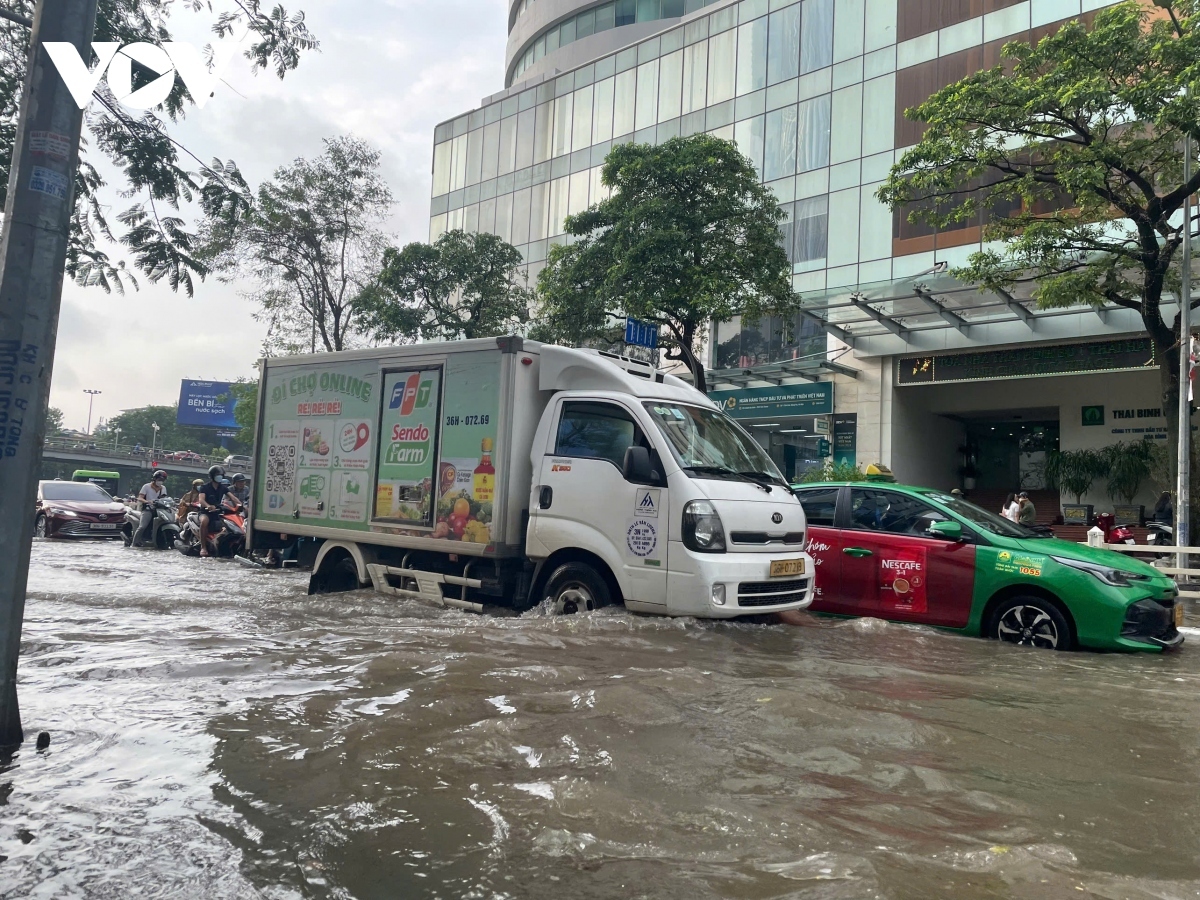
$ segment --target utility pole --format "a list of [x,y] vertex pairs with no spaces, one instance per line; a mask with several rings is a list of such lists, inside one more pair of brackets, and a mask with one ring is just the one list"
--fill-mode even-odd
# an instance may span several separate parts
[[0,570],[0,746],[14,746],[24,741],[17,695],[17,672],[33,527],[29,512],[33,507],[40,468],[64,274],[83,115],[43,47],[50,41],[71,42],[85,60],[90,58],[98,0],[39,0],[32,26],[27,80],[22,96],[0,246],[0,544],[8,558]]
[[103,391],[91,389],[84,389],[84,393],[89,395],[89,409],[87,429],[87,434],[91,436],[91,427],[94,399],[95,395],[101,394]]

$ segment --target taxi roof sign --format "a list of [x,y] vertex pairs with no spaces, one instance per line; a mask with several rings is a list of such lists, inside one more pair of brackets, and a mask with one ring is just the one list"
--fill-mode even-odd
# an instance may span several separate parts
[[895,483],[896,479],[890,468],[880,463],[874,463],[867,466],[865,473],[867,482],[882,483]]

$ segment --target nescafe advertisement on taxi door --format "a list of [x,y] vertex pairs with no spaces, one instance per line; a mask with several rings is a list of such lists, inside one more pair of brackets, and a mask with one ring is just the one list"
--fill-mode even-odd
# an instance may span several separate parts
[[880,600],[884,609],[898,612],[923,613],[927,612],[926,555],[924,548],[899,550],[886,550],[880,562]]

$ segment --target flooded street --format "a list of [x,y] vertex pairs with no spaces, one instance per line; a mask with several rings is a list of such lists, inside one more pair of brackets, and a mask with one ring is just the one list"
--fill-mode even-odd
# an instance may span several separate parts
[[[803,628],[643,618],[616,609],[582,617],[487,618],[359,593],[309,599],[305,573],[261,573],[225,563],[125,551],[117,544],[37,544],[34,551],[21,672],[23,717],[29,741],[0,776],[0,895],[7,897],[662,898],[1182,898],[1200,895],[1200,635],[1173,657],[1054,654],[882,623],[817,620]],[[32,739],[43,729],[53,736],[49,751],[35,752]]]

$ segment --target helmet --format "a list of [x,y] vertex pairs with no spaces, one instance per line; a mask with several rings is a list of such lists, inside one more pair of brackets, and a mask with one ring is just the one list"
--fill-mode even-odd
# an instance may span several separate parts
[[192,487],[197,488],[203,486],[205,483],[203,479],[197,478],[192,481]]
[[242,482],[246,480],[246,475],[239,473],[234,475],[232,480],[234,484],[235,483]]
[[163,470],[158,470],[153,473],[152,480],[166,480],[168,476],[167,472]]
[[231,486],[231,481],[227,478],[221,476],[218,480],[219,484],[225,487]]
[[213,465],[208,471],[209,476],[214,479],[225,476],[225,471],[220,465]]

